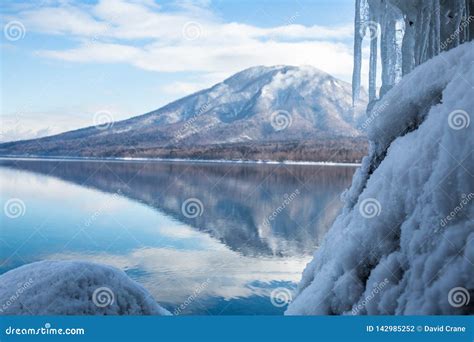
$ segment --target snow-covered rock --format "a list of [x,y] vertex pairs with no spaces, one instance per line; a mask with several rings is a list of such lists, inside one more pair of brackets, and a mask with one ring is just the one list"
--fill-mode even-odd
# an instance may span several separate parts
[[382,98],[370,112],[369,124],[370,152],[355,175],[352,186],[343,196],[345,204],[342,214],[338,217],[303,274],[296,298],[288,307],[287,314],[474,314],[474,158],[474,124],[470,122],[474,113],[473,79],[474,71],[474,43],[470,42],[435,57],[416,68]]
[[10,271],[0,276],[0,314],[7,315],[170,315],[168,311],[158,305],[151,295],[141,286],[132,280],[123,272],[113,267],[80,261],[42,261],[25,265]]

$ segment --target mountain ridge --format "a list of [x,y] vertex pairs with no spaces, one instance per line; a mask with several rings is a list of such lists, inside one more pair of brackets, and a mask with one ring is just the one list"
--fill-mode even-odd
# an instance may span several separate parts
[[235,144],[239,145],[252,144],[255,149],[261,144],[299,142],[318,142],[340,138],[344,140],[365,136],[359,128],[364,117],[366,100],[363,95],[356,107],[352,107],[351,85],[335,78],[321,70],[308,66],[302,67],[280,65],[271,67],[258,66],[245,69],[212,86],[174,101],[158,109],[127,119],[115,122],[103,122],[96,125],[41,138],[4,143],[0,144],[0,155],[63,156],[118,156],[151,156],[162,157],[165,149],[184,149],[199,146],[207,149],[221,145],[229,146]]

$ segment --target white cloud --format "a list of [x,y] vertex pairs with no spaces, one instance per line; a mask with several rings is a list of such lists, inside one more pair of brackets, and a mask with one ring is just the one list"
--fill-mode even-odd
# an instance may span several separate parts
[[77,62],[125,62],[146,70],[162,72],[173,72],[188,71],[213,73],[218,72],[228,76],[245,68],[257,65],[274,65],[278,64],[301,65],[312,65],[329,73],[347,80],[352,73],[352,56],[351,51],[345,44],[315,41],[305,41],[296,43],[288,42],[268,41],[262,42],[251,38],[236,45],[231,44],[208,42],[203,40],[202,44],[183,44],[171,46],[155,43],[139,48],[122,44],[95,43],[91,44],[85,44],[73,49],[58,51],[40,51],[42,56]]
[[168,94],[177,96],[181,96],[183,94],[190,94],[198,91],[206,87],[210,86],[210,84],[205,84],[198,82],[187,82],[175,81],[177,82],[172,82],[162,87],[161,90]]
[[47,50],[39,51],[38,54],[42,56],[60,59],[68,61],[83,62],[100,62],[104,63],[111,62],[131,62],[143,51],[132,46],[116,44],[100,43],[91,42],[80,46],[81,47],[65,50]]
[[128,63],[142,69],[163,72],[173,72],[186,71],[230,74],[254,65],[288,64],[293,65],[310,64],[342,78],[350,80],[352,58],[351,45],[352,24],[337,27],[309,26],[291,24],[270,28],[263,28],[241,23],[226,23],[212,13],[205,2],[198,5],[194,2],[179,2],[176,11],[166,11],[148,1],[101,0],[95,6],[65,5],[25,11],[20,13],[20,17],[29,28],[41,32],[66,35],[80,41],[77,47],[63,50],[43,50],[38,52],[42,56],[75,62]]
[[[254,285],[256,282],[269,284],[273,281],[291,282],[295,283],[300,279],[303,268],[309,259],[305,256],[301,257],[269,258],[256,258],[249,256],[243,256],[225,247],[221,246],[215,241],[210,241],[210,245],[204,250],[176,250],[165,248],[144,248],[135,250],[125,255],[115,255],[102,253],[96,254],[62,253],[49,255],[46,259],[55,260],[85,260],[107,264],[122,269],[142,269],[150,276],[140,279],[142,285],[150,291],[158,301],[174,303],[183,302],[200,284],[207,283],[200,294],[201,298],[212,297],[221,297],[225,299],[230,299],[238,297],[244,298],[257,294],[263,296],[270,296],[271,287],[259,287]],[[203,239],[207,242],[210,238],[199,232],[192,237],[197,241]]]
[[61,133],[67,131],[95,125],[94,116],[99,112],[104,111],[108,112],[115,122],[130,117],[130,111],[111,104],[106,106],[72,106],[68,108],[57,108],[49,112],[39,112],[32,110],[29,105],[10,115],[0,115],[0,142],[15,141],[25,139],[33,139]]
[[97,21],[82,9],[67,5],[63,7],[50,7],[24,11],[20,15],[22,22],[26,24],[28,28],[36,31],[53,34],[90,35],[98,34],[106,29],[106,23]]
[[[41,6],[23,4],[15,16],[8,16],[8,20],[20,20],[29,31],[58,36],[69,41],[66,48],[44,49],[34,52],[43,58],[66,61],[73,63],[123,63],[145,70],[161,73],[176,73],[176,79],[163,86],[159,91],[178,98],[208,87],[243,69],[257,65],[312,65],[350,83],[352,72],[352,44],[353,25],[349,17],[347,25],[333,27],[296,25],[293,20],[287,20],[286,24],[275,27],[261,27],[235,22],[225,22],[213,12],[209,1],[178,1],[164,8],[151,0],[100,0],[95,4],[76,3],[69,1],[44,1]],[[23,127],[8,123],[2,130],[2,141],[36,137],[88,125],[88,120],[62,122],[58,115],[42,115],[41,123],[36,120],[22,120]],[[367,84],[366,65],[368,53],[364,48],[363,84]],[[128,117],[135,113],[127,112]]]

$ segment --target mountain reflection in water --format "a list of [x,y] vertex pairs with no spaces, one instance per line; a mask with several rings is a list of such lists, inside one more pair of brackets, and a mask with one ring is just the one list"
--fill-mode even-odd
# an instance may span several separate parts
[[[25,214],[17,220],[2,216],[1,240],[5,245],[1,252],[1,273],[25,263],[47,259],[84,259],[113,265],[122,269],[151,292],[159,302],[173,312],[181,314],[281,314],[286,307],[273,306],[268,296],[276,288],[294,289],[306,264],[341,208],[340,194],[349,185],[355,168],[346,166],[321,166],[311,165],[203,163],[31,160],[5,160],[0,160],[1,190],[2,205],[10,198],[23,199],[26,209]],[[202,206],[196,216],[183,211],[183,203],[190,199]]]

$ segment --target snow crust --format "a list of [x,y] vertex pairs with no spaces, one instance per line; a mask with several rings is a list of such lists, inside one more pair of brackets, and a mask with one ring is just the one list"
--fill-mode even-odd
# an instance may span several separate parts
[[465,297],[474,297],[474,180],[473,175],[474,125],[470,122],[474,105],[472,86],[474,71],[474,42],[469,42],[439,55],[419,66],[406,76],[373,107],[370,113],[371,124],[369,128],[370,150],[354,177],[352,186],[343,196],[345,206],[304,272],[295,299],[289,306],[286,314],[406,314],[474,314],[472,300],[464,305],[456,305],[452,290],[462,288]]
[[42,261],[25,265],[10,271],[0,276],[0,314],[7,315],[170,315],[168,311],[158,305],[151,295],[141,286],[128,277],[124,272],[113,267],[80,261]]

